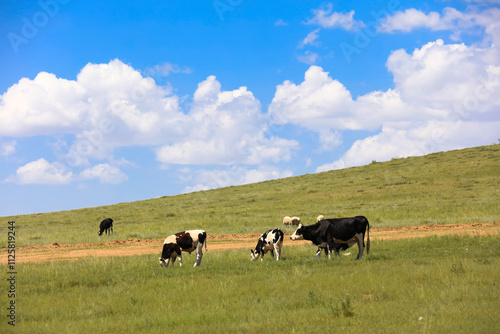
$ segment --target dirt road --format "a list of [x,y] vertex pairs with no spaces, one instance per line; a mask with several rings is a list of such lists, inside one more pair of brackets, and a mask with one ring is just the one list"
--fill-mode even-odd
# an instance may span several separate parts
[[[144,240],[131,239],[124,241],[111,241],[103,243],[63,244],[56,243],[49,245],[24,247],[16,249],[16,263],[37,262],[69,260],[77,260],[81,258],[92,256],[100,257],[115,256],[127,256],[149,254],[156,254],[160,255],[163,241],[165,239],[148,239]],[[500,223],[479,223],[473,224],[426,225],[396,228],[370,228],[370,240],[400,239],[432,236],[433,235],[488,235],[500,233]],[[240,235],[230,234],[223,235],[208,235],[208,251],[216,251],[230,249],[249,248],[254,247],[260,234],[244,234]],[[290,233],[285,233],[284,247],[308,244],[306,241],[293,241],[289,240]],[[7,249],[1,249],[0,252],[7,253]],[[3,260],[7,265],[7,255]]]

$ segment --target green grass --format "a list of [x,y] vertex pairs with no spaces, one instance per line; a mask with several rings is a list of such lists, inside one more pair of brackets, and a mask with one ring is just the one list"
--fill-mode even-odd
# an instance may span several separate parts
[[[185,267],[160,268],[156,255],[126,257],[88,258],[73,262],[68,261],[18,265],[16,333],[161,333],[169,332],[188,333],[309,333],[343,331],[377,333],[498,333],[500,326],[500,247],[500,235],[484,237],[435,237],[387,241],[381,240],[373,243],[371,254],[356,262],[353,255],[339,259],[314,258],[315,246],[284,246],[282,262],[275,262],[268,257],[263,261],[250,262],[249,250],[234,250],[219,252],[206,252],[201,267],[193,268],[194,256],[185,255]],[[6,294],[1,294],[2,305],[6,305]],[[3,322],[0,327],[4,333],[8,328]]]
[[[499,197],[500,180],[500,144],[467,149],[375,163],[366,166],[306,175],[259,183],[114,205],[60,212],[3,217],[0,229],[6,235],[7,221],[15,219],[17,230],[17,247],[57,243],[99,242],[111,238],[97,236],[99,221],[110,216],[115,220],[115,234],[111,239],[125,240],[131,238],[163,238],[172,233],[189,228],[203,228],[210,234],[239,233],[261,233],[270,228],[281,226],[283,216],[300,216],[303,223],[312,224],[319,214],[331,217],[365,215],[373,227],[392,227],[429,224],[489,222],[500,221]],[[6,240],[0,240],[0,247],[6,247]]]

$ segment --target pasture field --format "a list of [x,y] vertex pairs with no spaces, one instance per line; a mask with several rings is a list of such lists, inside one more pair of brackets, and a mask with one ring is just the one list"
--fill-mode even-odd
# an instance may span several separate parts
[[[305,245],[284,247],[282,261],[276,262],[266,255],[264,262],[250,262],[250,250],[231,250],[205,253],[201,267],[192,268],[196,256],[184,255],[184,267],[160,268],[156,255],[120,257],[90,257],[77,261],[60,261],[41,263],[25,263],[18,265],[17,319],[15,328],[8,328],[5,318],[0,325],[1,332],[34,333],[308,333],[326,332],[373,333],[498,333],[500,329],[500,234],[488,236],[436,236],[403,240],[379,240],[372,243],[371,253],[355,262],[356,247],[350,249],[353,255],[331,260],[314,258],[316,247]],[[2,306],[7,296],[2,294]]]
[[[475,223],[488,223],[500,221],[499,193],[500,185],[500,144],[432,154],[420,157],[398,158],[382,163],[374,162],[370,165],[245,185],[126,203],[59,212],[1,217],[0,233],[7,235],[7,221],[16,221],[18,247],[63,243],[94,243],[104,241],[105,237],[97,237],[98,223],[109,216],[115,220],[115,235],[105,240],[158,239],[185,229],[199,228],[207,230],[208,234],[233,234],[262,233],[268,229],[280,226],[284,216],[299,216],[305,224],[314,223],[317,215],[322,214],[328,218],[365,215],[373,227],[395,227],[434,224]],[[0,238],[0,248],[7,247],[7,238]]]

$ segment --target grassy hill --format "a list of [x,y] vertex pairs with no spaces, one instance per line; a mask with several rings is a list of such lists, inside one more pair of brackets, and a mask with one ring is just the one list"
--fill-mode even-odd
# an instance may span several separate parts
[[[219,189],[99,207],[49,213],[2,217],[3,235],[7,235],[7,221],[16,220],[17,247],[55,243],[96,242],[113,239],[125,240],[131,238],[162,238],[174,232],[188,228],[202,228],[213,234],[263,232],[267,229],[280,226],[283,216],[299,216],[305,224],[314,223],[317,215],[322,214],[328,217],[363,215],[367,217],[373,227],[390,227],[431,224],[489,222],[500,221],[499,195],[500,183],[500,144],[432,154],[426,156],[397,159],[382,163],[375,162],[370,165]],[[108,217],[115,219],[115,235],[110,238],[97,236],[98,225],[101,220]],[[1,240],[0,247],[6,247],[6,240]],[[294,228],[284,228],[290,231]]]

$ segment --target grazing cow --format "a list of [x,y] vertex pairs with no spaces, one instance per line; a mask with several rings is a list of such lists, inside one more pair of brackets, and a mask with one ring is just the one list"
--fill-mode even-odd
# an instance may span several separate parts
[[261,261],[263,261],[264,254],[271,250],[271,254],[274,258],[274,250],[276,253],[276,261],[279,261],[281,254],[281,249],[283,244],[284,234],[279,228],[275,228],[277,229],[270,230],[262,234],[259,238],[255,250],[253,248],[251,251],[251,259],[255,260],[261,257]]
[[[335,243],[333,244],[333,248],[335,255],[335,257],[339,256],[339,252],[347,249],[351,247],[355,244],[356,244],[356,241],[352,241],[348,243]],[[328,250],[327,247],[323,247],[319,246],[317,250],[316,257],[320,256],[322,250],[326,251],[325,252],[325,255],[329,256]],[[317,222],[321,221],[325,219],[324,215],[319,215],[317,218]]]
[[182,252],[186,252],[191,253],[196,250],[196,261],[193,267],[200,266],[203,254],[202,252],[203,244],[205,244],[205,250],[207,250],[206,240],[207,236],[206,232],[203,230],[186,230],[167,237],[164,242],[161,258],[160,256],[159,262],[162,267],[167,267],[171,260],[173,268],[176,257],[178,259],[181,267],[182,267]]
[[331,250],[334,250],[337,257],[340,250],[344,250],[350,247],[356,243],[358,244],[358,253],[357,260],[361,259],[365,246],[364,241],[365,231],[367,235],[367,253],[369,253],[370,246],[369,231],[369,222],[364,216],[355,216],[357,217],[347,218],[325,219],[309,226],[300,225],[290,238],[292,240],[309,240],[319,247],[316,256],[319,256],[320,250],[324,248],[330,258]]
[[98,233],[99,237],[100,236],[104,233],[103,232],[107,235],[108,234],[108,230],[110,230],[110,235],[113,234],[113,220],[110,218],[106,218],[108,219],[104,219],[100,224],[100,229]]

